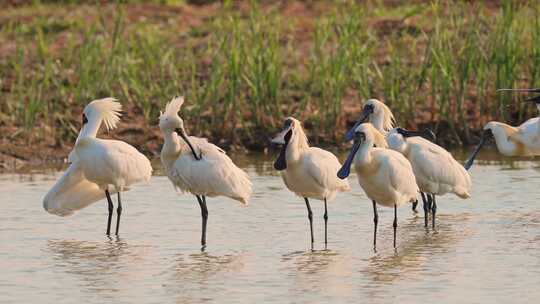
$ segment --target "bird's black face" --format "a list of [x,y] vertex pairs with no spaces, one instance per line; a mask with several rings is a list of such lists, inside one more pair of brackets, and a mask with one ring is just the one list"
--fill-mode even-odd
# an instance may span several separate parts
[[374,105],[372,104],[369,104],[365,105],[363,109],[363,113],[365,116],[369,116],[370,114],[374,113]]
[[286,152],[287,146],[292,136],[293,130],[293,121],[290,119],[286,119],[283,126],[283,130],[272,140],[273,145],[274,144],[282,145],[279,155],[274,164],[274,168],[279,171],[287,169],[286,156]]
[[354,141],[356,143],[361,143],[365,141],[366,139],[366,134],[363,132],[362,132],[358,131],[360,132],[355,132]]
[[351,129],[349,129],[345,135],[345,141],[349,141],[354,139],[354,132],[358,126],[368,120],[370,115],[374,112],[374,105],[372,104],[368,104],[366,105],[365,105],[362,111],[362,114],[358,121],[357,121]]
[[88,124],[88,120],[85,114],[83,112],[82,117],[82,123],[84,126],[87,122]]
[[293,121],[292,119],[286,119],[284,122],[282,129],[279,134],[278,134],[273,138],[271,142],[272,144],[281,145],[287,145],[290,140],[291,139],[294,126]]

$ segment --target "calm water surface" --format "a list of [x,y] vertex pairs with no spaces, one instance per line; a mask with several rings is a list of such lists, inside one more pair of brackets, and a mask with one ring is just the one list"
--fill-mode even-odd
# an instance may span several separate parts
[[123,195],[124,209],[120,238],[108,239],[105,235],[107,209],[105,200],[66,218],[51,215],[42,210],[42,198],[61,173],[50,170],[42,170],[21,174],[0,174],[1,213],[0,218],[0,303],[40,302],[45,303],[303,303],[387,302],[459,303],[539,303],[540,296],[540,163],[536,161],[502,161],[491,155],[483,155],[492,160],[480,162],[471,172],[474,184],[472,200],[460,200],[452,195],[438,199],[438,232],[424,230],[422,214],[414,215],[408,206],[398,210],[398,251],[392,248],[392,210],[380,208],[378,252],[372,250],[372,207],[352,175],[352,192],[340,195],[329,206],[329,247],[324,251],[323,204],[314,200],[315,250],[310,250],[308,221],[304,201],[286,190],[280,177],[273,172],[271,159],[266,157],[244,157],[235,159],[251,176],[254,186],[254,195],[248,208],[225,198],[209,198],[208,246],[205,252],[200,251],[200,210],[194,196],[176,194],[167,178],[161,175],[154,176],[149,184],[137,187]]

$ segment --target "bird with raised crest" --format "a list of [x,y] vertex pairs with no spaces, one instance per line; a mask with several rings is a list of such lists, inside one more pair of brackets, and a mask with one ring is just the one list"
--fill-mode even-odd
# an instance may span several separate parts
[[117,212],[116,235],[119,234],[120,219],[122,212],[121,192],[129,190],[133,184],[149,181],[152,173],[152,168],[149,160],[132,146],[122,141],[96,138],[97,134],[102,123],[109,130],[115,129],[120,119],[121,104],[112,97],[91,101],[85,108],[82,115],[82,126],[74,147],[68,158],[70,165],[67,170],[46,195],[43,201],[44,209],[50,213],[62,216],[66,216],[106,197],[108,205],[107,235],[110,235],[111,222],[114,206],[111,198],[111,194],[117,193]]

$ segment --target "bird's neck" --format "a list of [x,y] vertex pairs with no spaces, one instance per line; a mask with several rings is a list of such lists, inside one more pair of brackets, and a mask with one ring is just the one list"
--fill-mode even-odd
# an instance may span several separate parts
[[306,143],[302,142],[302,139],[297,136],[293,136],[287,146],[286,151],[286,160],[288,165],[293,165],[300,160],[301,157],[305,150],[309,147]]
[[387,132],[384,129],[384,115],[378,114],[373,114],[371,117],[370,122],[377,130],[384,134]]
[[176,133],[172,131],[165,131],[163,132],[164,140],[164,144],[162,148],[161,153],[162,158],[169,159],[167,158],[172,158],[176,159],[181,149],[179,142],[178,137]]
[[516,145],[513,141],[509,140],[509,135],[511,134],[507,134],[504,129],[500,128],[493,128],[492,130],[493,136],[494,136],[497,148],[500,152],[501,153],[507,155],[512,155],[516,153]]
[[102,120],[101,118],[96,118],[98,119],[91,119],[85,124],[83,126],[78,136],[77,141],[78,143],[81,139],[88,138],[96,138],[98,130],[99,130]]
[[361,145],[356,154],[355,159],[355,166],[360,167],[368,165],[372,162],[372,157],[371,153],[373,148],[373,142],[371,141],[366,141]]

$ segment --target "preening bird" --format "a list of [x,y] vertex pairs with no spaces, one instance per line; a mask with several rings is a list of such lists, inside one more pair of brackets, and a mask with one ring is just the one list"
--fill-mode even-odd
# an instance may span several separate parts
[[120,192],[128,190],[133,184],[144,181],[149,181],[152,172],[152,168],[149,160],[132,146],[124,142],[116,140],[109,140],[96,138],[97,132],[103,122],[108,130],[114,129],[120,119],[121,104],[113,98],[105,98],[98,100],[94,100],[85,107],[82,117],[82,126],[74,147],[68,158],[70,165],[68,169],[45,196],[43,203],[44,209],[49,212],[61,216],[66,216],[93,203],[106,197],[108,202],[107,235],[110,235],[111,220],[114,206],[110,194],[117,193],[118,198],[116,236],[119,232],[120,218],[122,211]]
[[174,97],[166,106],[165,110],[160,116],[159,126],[164,137],[164,143],[161,153],[161,160],[167,175],[177,190],[191,193],[195,195],[201,208],[202,226],[201,246],[206,246],[206,231],[208,216],[208,211],[206,203],[206,197],[225,196],[238,201],[246,206],[253,190],[248,174],[236,166],[223,150],[204,139],[191,136],[187,136],[182,119],[178,114],[184,101],[184,97]]
[[345,163],[338,172],[338,178],[345,179],[350,175],[350,168],[353,163],[358,177],[358,181],[368,198],[372,200],[374,216],[374,237],[373,244],[376,249],[376,240],[378,220],[377,204],[387,207],[394,207],[394,220],[393,224],[394,232],[394,249],[396,245],[397,219],[397,207],[405,203],[414,202],[419,191],[411,164],[402,154],[387,148],[387,143],[383,134],[378,131],[371,123],[364,123],[357,126],[354,130],[353,137],[354,143]]
[[425,136],[425,132],[420,132],[410,131],[400,128],[394,128],[387,134],[386,138],[389,148],[401,153],[408,159],[412,166],[416,181],[423,197],[424,205],[425,225],[427,228],[428,222],[428,211],[431,210],[432,216],[432,226],[435,230],[435,221],[437,208],[435,196],[449,193],[453,193],[463,199],[469,198],[472,185],[471,179],[469,174],[463,166],[455,160],[453,156],[445,149],[426,139],[420,136]]
[[[514,127],[504,123],[493,121],[489,122],[484,126],[482,135],[479,144],[469,158],[465,165],[468,170],[473,164],[474,160],[484,144],[488,142],[492,138],[494,139],[499,152],[506,156],[536,156],[540,155],[540,117],[535,117],[526,121],[518,127]],[[501,89],[497,91],[535,92],[540,94],[540,89]],[[540,95],[524,100],[528,102],[535,103],[540,112]]]
[[325,244],[327,244],[327,225],[328,219],[327,202],[333,200],[338,192],[350,191],[350,187],[347,181],[338,179],[336,173],[339,169],[341,165],[336,156],[329,152],[319,148],[309,146],[308,140],[305,134],[300,122],[294,118],[290,117],[285,119],[282,131],[272,140],[273,143],[282,145],[281,150],[277,159],[273,165],[276,170],[281,171],[281,175],[287,188],[297,195],[304,198],[308,212],[308,217],[310,225],[311,239],[312,247],[314,242],[313,227],[313,215],[309,199],[324,200],[325,211],[324,215],[325,225]]

